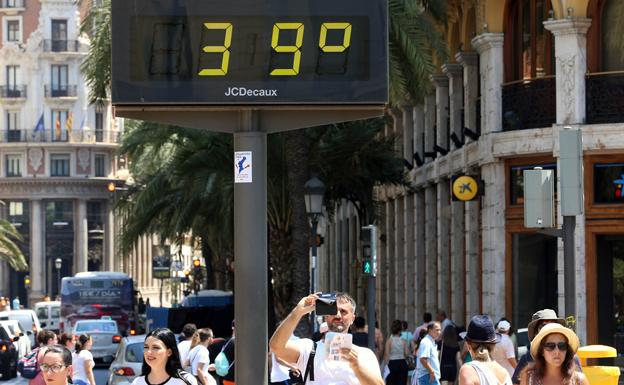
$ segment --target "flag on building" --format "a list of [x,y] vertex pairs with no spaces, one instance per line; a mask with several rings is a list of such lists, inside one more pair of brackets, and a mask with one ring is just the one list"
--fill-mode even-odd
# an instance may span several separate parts
[[55,139],[60,140],[61,138],[62,131],[61,130],[61,126],[60,113],[57,112],[57,117],[55,125]]
[[35,138],[38,132],[44,132],[44,114],[42,113],[40,118],[37,123],[33,131],[32,136],[33,140]]
[[72,112],[68,112],[68,115],[66,121],[66,128],[69,136],[71,137],[72,133],[73,125],[73,116]]

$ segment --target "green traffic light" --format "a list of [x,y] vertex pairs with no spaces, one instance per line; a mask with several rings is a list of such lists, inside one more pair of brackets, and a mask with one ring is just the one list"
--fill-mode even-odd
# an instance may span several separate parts
[[371,262],[369,261],[365,261],[363,267],[364,274],[371,274],[371,270],[372,270],[371,266]]

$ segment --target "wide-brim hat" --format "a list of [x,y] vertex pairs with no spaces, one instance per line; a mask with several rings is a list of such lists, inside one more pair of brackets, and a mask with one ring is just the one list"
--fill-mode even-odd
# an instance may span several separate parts
[[551,323],[544,326],[531,342],[530,346],[530,350],[531,356],[535,359],[542,342],[548,335],[553,334],[562,334],[567,340],[568,346],[568,350],[571,350],[574,355],[578,349],[580,344],[579,339],[575,332],[568,328],[558,323]]
[[528,331],[528,335],[529,341],[532,341],[538,332],[537,327],[540,322],[545,320],[549,321],[565,326],[566,324],[564,318],[559,318],[554,310],[550,309],[544,309],[540,310],[533,314],[531,322],[527,325]]
[[494,325],[491,319],[485,315],[477,315],[472,317],[466,332],[459,333],[461,338],[470,342],[477,343],[484,343],[491,344],[498,343],[501,339],[501,335],[495,331]]

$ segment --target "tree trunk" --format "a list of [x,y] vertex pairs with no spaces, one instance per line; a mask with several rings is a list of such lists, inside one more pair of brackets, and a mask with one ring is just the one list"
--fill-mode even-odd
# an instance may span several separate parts
[[[309,176],[308,168],[309,150],[309,144],[304,129],[290,131],[285,133],[286,153],[288,168],[288,189],[292,206],[292,240],[291,247],[293,259],[292,270],[293,289],[290,294],[290,299],[287,308],[291,309],[304,297],[309,294],[310,287],[309,244],[309,236],[310,230],[304,200],[304,186]],[[301,337],[311,335],[309,323],[304,319],[296,329],[296,334]]]

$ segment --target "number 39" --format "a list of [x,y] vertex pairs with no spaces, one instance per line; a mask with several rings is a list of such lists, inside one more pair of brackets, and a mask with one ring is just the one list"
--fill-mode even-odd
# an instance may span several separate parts
[[[279,68],[273,69],[270,73],[271,76],[291,76],[298,75],[300,67],[301,55],[301,48],[303,43],[304,31],[304,23],[283,22],[274,24],[272,34],[271,42],[272,50],[276,53],[293,53],[293,63],[291,68]],[[319,45],[321,52],[328,53],[340,53],[345,51],[350,45],[352,27],[351,23],[345,22],[332,22],[328,23],[322,23],[320,30]],[[204,27],[209,30],[222,30],[225,32],[223,45],[219,46],[208,45],[203,47],[204,53],[213,53],[222,55],[221,66],[218,68],[204,68],[199,71],[198,76],[225,76],[228,72],[230,56],[230,48],[232,39],[233,27],[232,23],[215,23],[205,22]],[[279,45],[280,32],[284,30],[296,30],[295,45]],[[327,45],[327,34],[329,30],[343,30],[343,40],[342,45]]]

